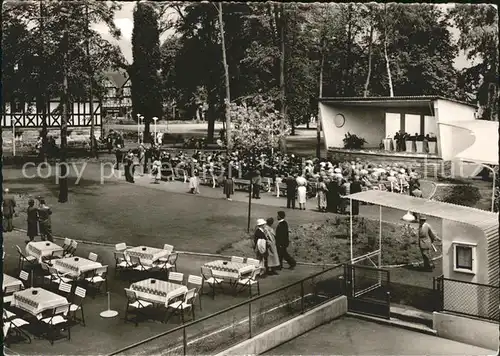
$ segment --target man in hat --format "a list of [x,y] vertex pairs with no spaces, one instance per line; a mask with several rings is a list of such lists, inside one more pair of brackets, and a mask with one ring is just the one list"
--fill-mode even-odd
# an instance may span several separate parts
[[283,259],[287,262],[290,267],[290,269],[294,269],[296,265],[296,261],[288,254],[287,249],[289,246],[289,227],[287,222],[285,219],[286,216],[284,211],[278,211],[277,213],[278,223],[276,229],[276,238],[275,236],[277,250],[279,258],[280,268],[281,270],[283,266]]
[[425,221],[427,220],[425,216],[420,216],[419,221],[419,229],[418,231],[419,245],[423,260],[424,266],[423,265],[424,270],[428,271],[432,271],[434,269],[434,265],[432,261],[431,256],[430,250],[435,248],[433,244],[436,240],[440,240],[433,231],[430,225]]
[[15,214],[15,210],[16,204],[15,198],[9,193],[9,189],[5,188],[4,191],[2,207],[3,223],[3,232],[11,232],[13,229],[13,218]]
[[296,201],[296,194],[297,186],[296,177],[292,176],[289,172],[288,176],[285,181],[286,185],[287,205],[288,210],[290,208],[295,209]]
[[30,240],[25,242],[27,243],[33,241],[34,239],[38,234],[38,223],[39,219],[38,214],[38,209],[39,208],[35,207],[35,203],[34,199],[30,198],[28,202],[27,215],[27,235],[29,239]]
[[51,227],[51,217],[52,213],[51,208],[47,206],[44,197],[38,197],[39,203],[38,211],[39,223],[40,235],[43,241],[48,240],[53,242],[53,239]]

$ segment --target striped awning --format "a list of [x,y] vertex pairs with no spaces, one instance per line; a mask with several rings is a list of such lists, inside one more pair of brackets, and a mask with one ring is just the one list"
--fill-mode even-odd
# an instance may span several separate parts
[[373,190],[369,190],[349,195],[348,194],[347,198],[373,204],[402,210],[415,212],[421,214],[463,223],[478,227],[490,234],[492,230],[496,230],[498,235],[498,214],[474,208],[436,201],[383,191]]

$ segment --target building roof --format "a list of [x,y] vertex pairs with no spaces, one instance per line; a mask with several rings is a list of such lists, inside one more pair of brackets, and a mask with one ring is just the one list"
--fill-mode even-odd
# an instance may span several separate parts
[[469,147],[463,151],[457,154],[454,158],[460,160],[477,163],[495,165],[499,165],[499,150],[498,146],[499,138],[499,122],[480,120],[470,120],[466,121],[455,121],[444,123],[439,123],[439,125],[451,126],[457,128],[469,130],[470,134],[474,136],[474,143]]
[[119,71],[114,71],[106,72],[104,73],[109,82],[116,88],[119,89],[123,87],[127,82],[129,78],[128,74],[126,71],[122,70],[117,70]]
[[453,102],[477,108],[477,106],[469,103],[447,98],[440,96],[432,96],[424,95],[422,96],[399,96],[389,97],[385,96],[377,97],[327,97],[319,98],[319,102],[333,102],[344,105],[368,106],[393,107],[401,107],[408,106],[408,104],[412,104],[412,106],[426,106],[432,102],[439,99]]
[[402,210],[415,212],[421,214],[454,221],[475,226],[489,233],[496,230],[496,237],[498,240],[498,232],[499,218],[498,214],[474,208],[436,201],[414,197],[407,195],[375,190],[369,190],[362,192],[348,195],[347,198],[378,205]]

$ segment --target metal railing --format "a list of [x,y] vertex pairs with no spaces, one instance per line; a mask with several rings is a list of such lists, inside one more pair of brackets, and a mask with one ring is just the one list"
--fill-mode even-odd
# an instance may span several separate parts
[[439,293],[437,309],[441,311],[451,312],[457,314],[474,317],[487,320],[500,321],[500,315],[499,305],[500,297],[500,287],[498,286],[469,282],[446,278],[442,276],[435,278],[434,283],[435,288]]
[[151,354],[174,355],[201,354],[213,354],[221,352],[245,340],[253,337],[275,326],[284,322],[339,296],[344,294],[343,273],[343,264],[338,264],[301,280],[253,298],[197,320],[179,326],[111,353],[108,355],[147,355]]

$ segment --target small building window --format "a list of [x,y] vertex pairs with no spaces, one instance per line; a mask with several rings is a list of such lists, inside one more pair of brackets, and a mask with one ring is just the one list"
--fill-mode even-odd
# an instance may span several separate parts
[[476,274],[476,244],[459,242],[453,242],[453,266],[455,272],[459,272],[472,274]]

